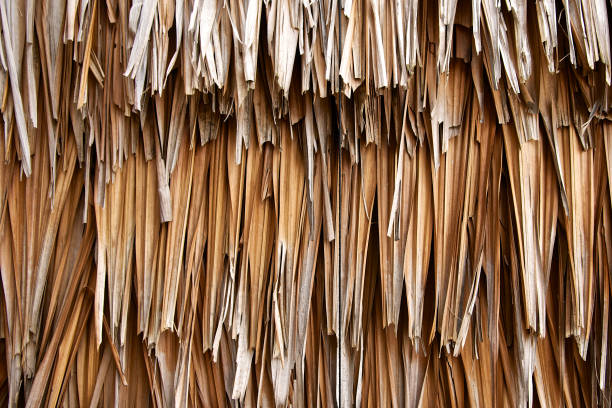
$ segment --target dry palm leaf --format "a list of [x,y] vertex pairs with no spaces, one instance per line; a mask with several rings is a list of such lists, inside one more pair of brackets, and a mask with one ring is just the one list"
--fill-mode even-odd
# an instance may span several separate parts
[[396,2],[388,0],[0,0],[0,401],[10,406],[403,406],[610,406],[612,399],[612,321],[612,146],[610,16],[612,4],[603,0],[453,0]]

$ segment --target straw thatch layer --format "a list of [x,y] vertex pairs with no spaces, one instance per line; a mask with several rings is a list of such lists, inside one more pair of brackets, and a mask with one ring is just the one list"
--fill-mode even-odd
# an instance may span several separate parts
[[604,0],[403,0],[129,0],[0,0],[0,157],[0,390],[0,402],[12,406],[335,406],[546,406],[610,406],[612,399],[610,299],[612,292],[612,137],[609,3]]

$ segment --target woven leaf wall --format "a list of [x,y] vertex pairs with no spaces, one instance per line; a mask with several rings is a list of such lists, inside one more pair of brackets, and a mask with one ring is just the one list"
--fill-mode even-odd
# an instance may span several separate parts
[[612,399],[610,299],[612,292],[612,141],[610,25],[611,2],[603,0],[222,0],[0,0],[0,395],[0,403],[12,406],[232,407],[279,406],[457,407],[610,406]]

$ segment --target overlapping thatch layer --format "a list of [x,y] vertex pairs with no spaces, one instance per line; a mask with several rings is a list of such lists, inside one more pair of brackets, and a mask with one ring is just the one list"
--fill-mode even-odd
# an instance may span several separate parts
[[604,0],[438,0],[313,0],[0,0],[0,86],[2,122],[0,144],[0,402],[12,406],[333,406],[548,407],[611,406],[612,135],[609,3]]

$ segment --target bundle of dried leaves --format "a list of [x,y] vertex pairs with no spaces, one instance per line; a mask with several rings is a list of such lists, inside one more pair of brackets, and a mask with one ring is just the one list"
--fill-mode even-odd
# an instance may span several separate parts
[[612,398],[610,299],[612,292],[612,144],[610,24],[611,3],[604,0],[262,0],[0,0],[0,356],[0,403],[12,406],[206,406],[354,406],[547,407],[610,406]]

